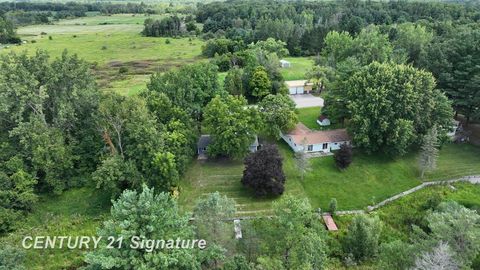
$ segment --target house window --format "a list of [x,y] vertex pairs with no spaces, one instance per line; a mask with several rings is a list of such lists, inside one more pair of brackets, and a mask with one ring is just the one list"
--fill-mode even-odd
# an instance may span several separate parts
[[322,146],[322,150],[323,148],[324,150],[328,148],[328,143],[324,143]]
[[309,151],[313,151],[313,145],[308,145],[307,151],[308,150]]

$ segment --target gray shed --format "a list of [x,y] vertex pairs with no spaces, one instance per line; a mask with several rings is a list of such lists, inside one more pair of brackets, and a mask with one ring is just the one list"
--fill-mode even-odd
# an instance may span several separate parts
[[207,152],[207,148],[210,143],[211,143],[211,139],[210,135],[201,135],[197,143],[197,154],[200,155],[205,155]]

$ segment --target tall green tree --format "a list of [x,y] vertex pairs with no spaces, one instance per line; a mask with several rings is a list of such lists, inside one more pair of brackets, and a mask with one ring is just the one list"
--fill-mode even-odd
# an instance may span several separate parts
[[201,63],[184,66],[179,69],[152,75],[151,79],[147,86],[148,91],[156,92],[165,94],[174,105],[184,109],[196,119],[200,119],[204,106],[214,97],[221,92],[218,81],[217,67],[211,64]]
[[390,34],[395,50],[397,50],[406,53],[408,57],[408,62],[418,64],[419,59],[421,54],[423,54],[425,50],[432,40],[433,38],[433,33],[429,31],[426,27],[418,24],[410,23],[404,23],[398,25],[391,29]]
[[249,87],[251,92],[251,95],[257,99],[258,100],[260,100],[265,96],[271,93],[271,91],[272,85],[265,68],[261,66],[258,66],[253,72],[252,76],[249,83]]
[[225,78],[224,84],[224,88],[229,94],[237,96],[244,95],[245,95],[245,91],[243,83],[243,69],[238,68],[234,68],[230,70],[229,70]]
[[266,134],[274,138],[279,139],[281,132],[286,132],[294,128],[296,123],[298,122],[298,118],[295,107],[295,104],[288,96],[279,94],[275,95],[268,94],[258,105],[259,111],[263,121],[263,128]]
[[435,245],[440,242],[448,244],[451,249],[454,260],[462,266],[470,266],[473,260],[478,254],[480,251],[480,216],[475,210],[471,210],[455,202],[445,202],[440,204],[437,211],[429,214],[426,218],[428,222],[428,226],[431,231],[430,235],[425,239],[432,244],[429,246]]
[[[382,151],[393,156],[405,154],[413,143],[417,143],[427,131],[435,125],[444,133],[448,128],[448,124],[451,120],[452,115],[443,115],[443,108],[448,107],[448,100],[441,98],[443,94],[434,89],[435,85],[433,76],[427,72],[416,69],[410,66],[390,64],[373,63],[353,75],[346,83],[348,106],[350,117],[349,130],[352,134],[355,145],[365,149],[370,152]],[[438,104],[439,101],[446,104]],[[439,112],[442,107],[442,113]]]
[[103,241],[98,249],[88,253],[85,257],[85,262],[99,269],[200,269],[200,263],[195,250],[191,249],[154,249],[149,252],[145,248],[131,249],[132,237],[137,236],[144,240],[153,239],[194,239],[194,231],[189,222],[189,216],[180,213],[176,201],[172,199],[168,193],[155,194],[153,189],[144,186],[142,192],[127,190],[113,203],[110,218],[104,222],[97,234],[104,238],[113,237],[117,239],[123,238],[123,243],[120,248],[107,248],[108,241]]
[[242,97],[229,96],[223,97],[217,96],[206,106],[204,114],[204,120],[203,124],[212,137],[212,141],[207,150],[210,156],[224,156],[236,158],[243,158],[249,151],[249,146],[253,143],[260,124],[260,119],[257,110],[247,106],[247,101]]
[[381,222],[378,217],[370,217],[363,215],[355,216],[348,228],[348,231],[343,241],[345,253],[351,255],[354,260],[358,262],[373,258],[378,252],[379,240],[381,232],[382,226]]
[[257,229],[264,244],[262,246],[262,255],[257,260],[264,269],[324,269],[326,266],[328,249],[325,241],[326,237],[323,225],[318,222],[318,218],[313,212],[310,204],[307,199],[300,199],[288,196],[273,204],[275,214],[273,218],[258,221]]
[[96,166],[98,159],[95,151],[101,146],[101,139],[95,136],[95,125],[92,117],[98,106],[98,91],[93,77],[90,73],[88,65],[76,56],[72,56],[64,52],[61,57],[50,61],[47,53],[39,51],[33,56],[11,54],[2,56],[0,72],[0,121],[2,136],[7,143],[15,147],[29,167],[26,171],[39,179],[38,183],[42,188],[60,192],[70,185],[69,181],[73,176],[91,172],[91,168]]
[[421,61],[421,66],[426,68],[431,71],[437,79],[438,84],[438,88],[446,92],[447,96],[452,100],[455,111],[465,116],[468,122],[471,118],[480,116],[480,68],[477,63],[480,61],[480,53],[477,45],[480,41],[480,28],[469,26],[462,26],[455,29],[453,34],[440,38],[436,38],[432,44],[427,49]]

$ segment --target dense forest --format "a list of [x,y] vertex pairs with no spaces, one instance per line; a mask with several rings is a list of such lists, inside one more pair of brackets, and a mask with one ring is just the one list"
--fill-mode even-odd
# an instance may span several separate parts
[[[290,191],[293,185],[303,186],[307,184],[304,176],[322,166],[330,166],[329,177],[341,179],[360,155],[365,160],[360,167],[370,175],[374,166],[399,162],[403,168],[419,154],[418,174],[407,175],[422,183],[424,174],[435,169],[439,150],[449,144],[447,136],[454,116],[463,116],[467,125],[480,119],[480,4],[468,1],[460,3],[397,1],[383,2],[351,0],[337,1],[272,1],[235,0],[203,4],[178,12],[170,12],[158,20],[146,18],[142,32],[134,32],[137,38],[164,45],[184,38],[186,45],[201,40],[197,55],[187,63],[168,70],[156,69],[142,90],[132,96],[100,90],[94,73],[100,64],[89,63],[65,50],[57,59],[45,51],[0,54],[0,239],[12,242],[11,235],[29,233],[26,221],[40,201],[55,200],[70,190],[88,187],[106,197],[112,210],[93,217],[97,236],[125,239],[126,245],[113,249],[105,245],[84,252],[67,268],[87,270],[112,269],[214,269],[221,270],[372,269],[480,269],[480,219],[477,193],[468,193],[465,200],[449,200],[446,195],[458,188],[451,184],[419,201],[402,201],[396,211],[337,216],[337,200],[332,197],[327,209],[315,208],[307,198]],[[312,63],[304,77],[313,83],[314,94],[326,100],[321,112],[349,134],[355,147],[345,144],[331,157],[317,157],[310,163],[305,150],[294,154],[280,141],[282,133],[290,131],[299,123],[299,111],[291,97],[279,64],[281,58],[301,56],[310,58]],[[200,136],[207,134],[211,140],[205,150],[207,170],[216,170],[213,164],[220,164],[214,183],[222,191],[228,163],[242,166],[240,185],[243,197],[258,203],[269,202],[270,209],[265,218],[242,219],[243,238],[234,242],[230,221],[248,201],[239,202],[217,192],[186,199],[194,205],[186,211],[180,207],[179,194],[196,188],[179,184],[194,162]],[[56,19],[83,17],[89,13],[154,13],[152,7],[145,4],[87,3],[22,3],[0,3],[0,43],[20,43],[14,28],[28,24],[50,23]],[[132,249],[128,246],[135,235],[145,239],[207,239],[207,249]],[[0,247],[0,269],[24,270],[23,262],[29,259],[16,244]],[[339,233],[328,234],[319,215],[322,211],[330,213],[343,227]],[[264,144],[258,151],[250,154],[249,147],[260,138]],[[377,177],[386,185],[394,185],[395,181],[382,174]],[[347,194],[376,200],[359,189],[358,194]],[[137,50],[137,44],[129,43],[130,50]],[[209,177],[194,171],[196,178]],[[386,171],[399,178],[388,166]],[[43,42],[56,41],[57,35]],[[114,76],[122,77],[120,68]],[[100,53],[110,49],[105,45]]]

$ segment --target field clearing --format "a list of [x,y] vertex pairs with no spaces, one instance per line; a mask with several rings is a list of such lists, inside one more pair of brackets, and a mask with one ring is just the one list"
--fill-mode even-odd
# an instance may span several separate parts
[[[13,51],[17,53],[26,52],[31,56],[38,50],[43,50],[48,52],[52,58],[59,57],[64,50],[76,54],[81,58],[91,63],[100,88],[107,91],[117,91],[122,94],[130,95],[137,93],[145,88],[150,74],[157,72],[163,72],[183,65],[206,60],[201,55],[202,40],[194,38],[171,38],[149,37],[142,36],[143,22],[146,18],[159,18],[163,15],[147,16],[143,15],[119,14],[120,15],[86,17],[69,20],[62,20],[52,25],[36,25],[19,28],[18,33],[29,43],[18,46],[12,46],[0,50],[0,54]],[[124,74],[119,74],[120,67],[126,67],[128,71]]]
[[299,80],[306,79],[306,78],[305,74],[314,66],[314,62],[313,58],[309,57],[285,57],[287,58],[282,58],[290,62],[292,66],[289,68],[280,68],[280,71],[285,80]]

